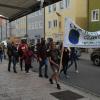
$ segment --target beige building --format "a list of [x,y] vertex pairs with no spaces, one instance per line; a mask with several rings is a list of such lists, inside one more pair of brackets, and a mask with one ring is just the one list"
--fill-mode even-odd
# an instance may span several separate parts
[[52,38],[56,41],[62,40],[63,38],[63,36],[65,32],[64,27],[65,21],[65,17],[69,17],[74,21],[81,27],[84,29],[87,29],[87,10],[88,12],[87,8],[88,10],[87,6],[88,2],[87,4],[87,0],[63,0],[59,2],[54,4],[47,7],[46,6],[45,13],[45,36],[46,34],[45,38],[47,39],[48,38]]

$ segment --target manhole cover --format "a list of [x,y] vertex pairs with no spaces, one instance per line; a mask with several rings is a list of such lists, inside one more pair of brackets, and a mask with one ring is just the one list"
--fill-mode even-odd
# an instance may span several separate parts
[[83,98],[83,96],[78,94],[71,91],[63,91],[59,92],[51,93],[51,95],[52,95],[58,99],[61,100],[75,100]]

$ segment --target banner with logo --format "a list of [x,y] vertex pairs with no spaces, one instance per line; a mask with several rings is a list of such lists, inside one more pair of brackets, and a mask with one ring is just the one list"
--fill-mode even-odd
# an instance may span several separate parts
[[81,28],[77,25],[69,18],[65,18],[65,29],[64,42],[63,43],[64,47],[74,47],[89,48],[100,48],[100,31],[94,32],[89,32]]

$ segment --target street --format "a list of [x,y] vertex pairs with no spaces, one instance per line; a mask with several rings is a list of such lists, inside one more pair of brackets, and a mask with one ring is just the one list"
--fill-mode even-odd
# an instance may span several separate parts
[[[9,71],[8,73],[7,68],[7,61],[5,60],[3,60],[3,63],[0,63],[0,100],[67,100],[65,99],[70,100],[100,100],[100,98],[84,91],[78,89],[68,85],[61,82],[60,81],[61,86],[61,90],[58,90],[55,85],[51,85],[48,80],[48,79],[43,78],[39,78],[37,72],[33,72],[30,69],[30,73],[25,73],[25,71],[22,71],[21,73],[20,68],[18,63],[17,68],[17,74],[13,72],[12,68],[10,73]],[[35,61],[34,68],[35,71],[39,70],[38,69],[38,66]],[[77,78],[75,77],[78,81],[78,75]],[[75,72],[70,72],[71,74]],[[73,78],[72,75],[71,78]],[[65,79],[64,81],[66,81]]]
[[86,91],[88,91],[97,95],[100,95],[100,68],[96,66],[93,65],[91,61],[83,59],[80,59],[78,62],[78,67],[79,73],[77,73],[79,74],[75,73],[75,69],[74,66],[71,67],[68,72],[70,78],[69,79],[65,79],[63,75],[61,78],[65,84],[70,85],[72,86],[81,88],[85,90]]
[[[68,71],[69,79],[66,79],[64,75],[63,76],[63,72],[60,76],[61,76],[61,81],[65,82],[64,83],[64,84],[73,86],[74,87],[80,88],[85,91],[90,92],[96,95],[99,95],[100,97],[100,67],[98,67],[92,64],[92,63],[89,59],[89,55],[85,54],[87,55],[81,55],[84,57],[80,57],[80,60],[78,60],[78,67],[79,73],[77,73],[76,74],[74,65],[72,66],[71,67]],[[38,69],[38,65],[36,66],[37,65],[33,65],[35,69],[34,69],[37,73]],[[49,68],[49,73],[50,75],[51,71]]]
[[[100,96],[100,77],[99,79],[100,75],[100,68],[93,65],[91,61],[90,62],[88,58],[87,60],[87,56],[86,59],[81,57],[79,61],[78,59],[78,67],[79,73],[76,73],[75,70],[74,66],[70,66],[72,67],[68,70],[69,77],[70,78],[66,79],[62,72],[61,76],[60,74],[61,78],[61,82],[63,82],[66,86],[67,88],[67,85],[80,89],[81,89],[85,92],[87,92]],[[27,83],[23,83],[23,86],[21,82],[24,80],[24,81],[26,80],[27,81],[27,78],[25,74],[22,74],[26,72],[23,72],[23,73],[20,71],[19,64],[17,66],[17,71],[20,76],[17,76],[17,75],[12,72],[14,71],[9,72],[11,73],[7,72],[7,61],[3,61],[3,64],[0,64],[0,68],[3,70],[0,70],[0,75],[1,73],[0,79],[2,79],[2,80],[0,83],[1,92],[2,91],[2,87],[5,87],[3,90],[6,91],[7,91],[6,88],[6,85],[3,83],[6,83],[6,81],[9,86],[10,87],[14,86],[14,85],[15,84],[16,87],[17,86],[19,86],[19,87],[20,88],[21,88],[27,84],[29,83],[25,82]],[[17,83],[11,84],[10,85],[10,80],[13,79],[13,81],[15,76],[15,80],[18,77],[18,79],[22,79],[20,81],[21,85],[22,86],[20,86],[19,85],[19,83]],[[38,66],[39,66],[36,61],[33,64],[33,71],[38,73]],[[49,68],[49,77],[51,73],[50,65]],[[26,77],[26,78],[25,80],[24,77]],[[9,78],[8,76],[9,74]],[[3,68],[4,67],[6,68]]]

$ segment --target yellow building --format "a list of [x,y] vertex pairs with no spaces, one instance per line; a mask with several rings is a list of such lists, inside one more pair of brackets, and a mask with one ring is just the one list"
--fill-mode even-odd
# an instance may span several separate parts
[[74,21],[81,27],[84,29],[87,29],[87,10],[88,12],[87,8],[88,10],[87,6],[88,2],[87,1],[89,0],[63,0],[59,2],[49,6],[45,8],[45,36],[46,40],[48,38],[52,38],[56,41],[61,40],[63,39],[64,31],[65,33],[64,27],[65,17],[69,17]]

